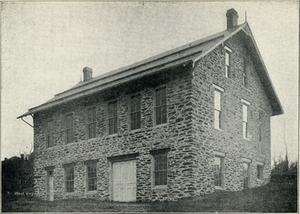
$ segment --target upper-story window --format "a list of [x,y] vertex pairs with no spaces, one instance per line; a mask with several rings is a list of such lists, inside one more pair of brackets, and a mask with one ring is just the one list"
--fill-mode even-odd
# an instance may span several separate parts
[[67,144],[73,142],[73,116],[74,115],[70,114],[66,116],[66,142]]
[[113,101],[108,104],[108,127],[109,135],[117,133],[117,101]]
[[155,100],[155,124],[158,125],[162,124],[167,123],[167,104],[166,91],[166,87],[161,87],[163,88],[156,89]]
[[88,139],[91,139],[96,137],[96,108],[94,107],[90,108],[89,107],[87,114],[87,131]]
[[249,68],[250,64],[249,66],[249,62],[245,57],[244,60],[244,66],[243,73],[243,77],[242,82],[243,80],[243,85],[246,87],[248,87],[248,78]]
[[225,76],[228,78],[232,77],[231,76],[231,51],[232,53],[231,49],[225,46]]
[[51,120],[47,122],[46,135],[46,147],[48,148],[54,146],[54,142],[53,131],[54,133],[53,128],[53,121]]
[[243,136],[245,139],[249,139],[249,111],[250,103],[244,100],[242,100],[243,104]]
[[139,95],[134,95],[136,96],[132,96],[130,100],[130,126],[131,130],[140,129],[141,127],[141,96]]
[[222,97],[222,93],[225,91],[222,88],[215,85],[214,86],[214,127],[217,129],[222,129]]

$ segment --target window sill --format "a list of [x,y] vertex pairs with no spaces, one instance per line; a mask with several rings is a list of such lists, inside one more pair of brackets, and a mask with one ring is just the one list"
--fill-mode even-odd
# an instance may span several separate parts
[[164,127],[168,125],[168,123],[164,123],[162,124],[156,125],[153,127],[157,128]]
[[90,190],[92,191],[87,190],[86,193],[86,194],[90,195],[98,193],[98,191],[96,190]]
[[215,186],[215,189],[218,190],[225,190],[224,187],[219,186]]
[[213,129],[223,132],[225,130],[222,129],[213,127],[215,128]]
[[108,134],[107,137],[114,137],[118,136],[118,133],[113,133],[115,134]]
[[153,190],[166,190],[167,189],[167,185],[160,185],[159,186],[155,186],[154,185]]
[[251,141],[251,139],[243,137],[244,140]]
[[71,196],[75,195],[75,191],[73,192],[65,192],[66,197],[67,196]]
[[55,147],[57,146],[53,146],[49,147],[46,147],[46,150],[50,149],[49,150],[56,148]]
[[130,130],[130,133],[134,133],[141,132],[141,128],[138,129]]

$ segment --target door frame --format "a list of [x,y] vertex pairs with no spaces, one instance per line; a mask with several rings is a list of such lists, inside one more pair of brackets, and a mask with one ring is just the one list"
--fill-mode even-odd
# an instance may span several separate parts
[[[113,201],[114,198],[113,193],[113,164],[117,162],[122,162],[134,160],[136,161],[136,173],[137,171],[137,162],[139,154],[140,153],[133,153],[129,154],[121,155],[107,157],[107,159],[109,163],[109,200],[112,201]],[[138,183],[138,179],[136,177],[136,184]],[[137,172],[136,175],[137,177]]]

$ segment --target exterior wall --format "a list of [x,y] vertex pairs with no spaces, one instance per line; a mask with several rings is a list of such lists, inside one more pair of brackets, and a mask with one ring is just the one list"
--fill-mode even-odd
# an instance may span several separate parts
[[[173,71],[166,72],[118,87],[35,114],[34,118],[35,160],[34,174],[35,178],[35,193],[41,198],[46,199],[46,183],[47,167],[54,167],[54,199],[74,197],[94,197],[105,200],[111,199],[111,163],[107,158],[120,155],[139,153],[136,158],[137,178],[137,201],[154,200],[174,200],[178,198],[210,193],[215,191],[214,182],[214,152],[221,152],[225,154],[225,179],[224,190],[241,190],[243,186],[243,170],[242,161],[244,157],[251,161],[250,166],[250,188],[267,183],[270,172],[270,123],[271,109],[264,91],[256,73],[254,61],[249,77],[249,85],[247,89],[242,83],[242,75],[244,67],[244,58],[248,52],[237,34],[225,44],[232,49],[232,71],[234,75],[230,78],[225,78],[225,58],[224,49],[220,46],[200,60],[192,70],[179,68],[175,76]],[[169,148],[168,157],[168,183],[167,188],[159,189],[152,186],[152,157],[150,150]],[[167,124],[156,126],[154,122],[154,96],[155,88],[162,85],[166,86],[167,92],[167,104],[168,120]],[[138,92],[141,96],[141,129],[130,132],[129,123],[129,96]],[[225,90],[223,94],[223,130],[214,129],[214,84]],[[97,159],[97,191],[86,192],[85,161]],[[118,104],[118,134],[108,135],[107,124],[107,113],[108,101],[117,100]],[[96,129],[97,138],[87,140],[86,133],[87,108],[95,106],[97,120]],[[66,193],[64,183],[64,164],[75,163],[75,193]],[[242,99],[246,100],[251,103],[249,123],[250,129],[250,139],[243,139],[242,128]],[[71,113],[74,117],[74,143],[65,144],[65,116]],[[54,147],[46,148],[46,123],[51,118],[54,123]],[[258,137],[259,111],[263,111],[265,115],[262,142],[264,146],[264,152],[260,155],[260,143]],[[257,180],[257,162],[264,162],[264,180]]]
[[[54,199],[74,197],[96,197],[100,199],[110,199],[110,190],[111,186],[110,179],[111,164],[106,158],[125,154],[140,153],[136,158],[137,167],[137,200],[141,201],[148,200],[173,200],[177,198],[194,195],[196,182],[194,175],[196,167],[196,147],[191,139],[191,129],[192,125],[191,112],[191,96],[192,92],[190,71],[184,71],[184,74],[176,75],[164,83],[167,90],[167,98],[168,124],[157,126],[153,124],[154,111],[153,104],[155,86],[144,86],[133,91],[141,94],[141,130],[129,131],[128,115],[129,109],[129,95],[126,91],[129,87],[125,86],[66,104],[38,114],[34,115],[35,161],[34,173],[35,177],[35,193],[41,198],[46,199],[46,167],[54,167]],[[152,184],[152,159],[151,150],[169,148],[168,157],[168,184],[166,189],[155,189]],[[98,179],[97,181],[98,191],[86,192],[85,169],[84,161],[98,159],[97,166]],[[114,135],[108,135],[107,124],[107,108],[108,102],[113,99],[118,101],[118,133]],[[86,115],[87,109],[92,106],[96,107],[97,126],[97,138],[86,140]],[[64,185],[64,171],[63,164],[75,163],[75,193],[66,193]],[[64,119],[69,112],[74,114],[74,143],[65,144]],[[55,128],[54,135],[55,147],[46,148],[46,123],[51,117]]]
[[[248,84],[247,89],[243,84],[244,59],[249,52],[245,46],[243,40],[237,35],[227,41],[225,45],[232,50],[231,57],[231,72],[234,74],[229,78],[225,77],[225,52],[221,45],[202,59],[195,65],[193,83],[193,94],[192,98],[193,102],[193,127],[196,131],[193,135],[193,139],[198,142],[200,152],[197,177],[199,177],[197,186],[201,193],[208,193],[214,191],[214,178],[213,174],[214,152],[220,152],[225,154],[224,160],[225,170],[224,189],[237,191],[243,189],[243,158],[247,158],[251,161],[250,166],[250,188],[264,184],[268,181],[271,166],[270,147],[270,118],[272,111],[265,93],[256,72],[255,63],[251,58],[250,72],[248,74]],[[214,129],[214,84],[224,89],[222,96],[222,130]],[[251,102],[249,116],[249,139],[243,139],[243,124],[242,99]],[[263,134],[261,143],[259,140],[259,112],[264,111]],[[264,163],[264,180],[257,180],[257,165],[258,161]],[[260,146],[262,142],[263,148],[262,154]]]

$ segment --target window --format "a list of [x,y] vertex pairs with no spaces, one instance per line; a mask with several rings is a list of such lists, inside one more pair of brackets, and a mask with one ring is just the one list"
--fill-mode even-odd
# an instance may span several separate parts
[[263,117],[263,113],[261,110],[259,113],[259,141],[262,141],[262,129],[263,119],[264,115]]
[[241,100],[243,101],[243,136],[245,139],[249,139],[249,107],[250,103],[246,101]]
[[91,139],[96,137],[96,109],[94,106],[93,108],[89,108],[88,110],[87,123],[87,129],[88,139]]
[[92,191],[97,190],[97,163],[95,162],[93,163],[89,163],[86,165],[87,175],[87,191]]
[[158,125],[162,124],[167,123],[167,105],[166,92],[166,88],[164,87],[162,88],[156,89],[155,104],[155,115],[156,125]]
[[117,133],[117,101],[113,101],[108,104],[108,123],[109,135]]
[[214,173],[215,183],[215,187],[223,187],[224,185],[224,158],[216,156],[215,155],[214,162]]
[[72,165],[70,166],[66,166],[65,169],[65,188],[66,192],[74,192],[74,166]]
[[141,125],[141,102],[140,95],[136,95],[131,97],[130,106],[130,124],[131,130],[140,129]]
[[154,162],[154,186],[160,186],[167,185],[167,154],[168,153],[165,152],[161,153],[153,154]]
[[216,86],[213,87],[215,87],[214,94],[214,127],[217,129],[221,129],[222,127],[222,92],[225,91],[221,88]]
[[244,161],[243,166],[243,170],[244,184],[243,182],[244,189],[245,189],[249,188],[250,180],[250,165],[249,163],[245,163]]
[[67,144],[73,142],[73,115],[67,115],[66,118],[66,142]]
[[263,164],[258,164],[257,167],[257,179],[263,180],[263,168],[264,170]]
[[225,75],[228,79],[229,78],[232,76],[230,75],[231,69],[231,49],[230,49],[227,47],[225,47]]
[[47,124],[47,128],[46,128],[47,130],[46,133],[47,131],[46,136],[46,146],[47,148],[52,147],[54,146],[53,127],[53,121],[51,120],[52,121],[48,121]]
[[243,85],[246,87],[248,87],[248,81],[247,74],[248,76],[249,63],[247,59],[245,57],[244,60],[244,65],[243,74],[243,78],[242,82],[243,80]]

